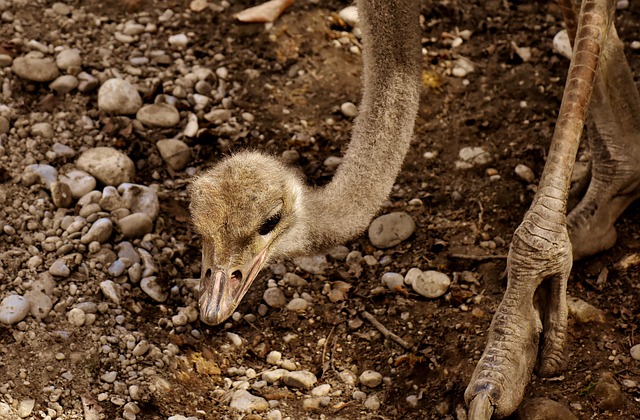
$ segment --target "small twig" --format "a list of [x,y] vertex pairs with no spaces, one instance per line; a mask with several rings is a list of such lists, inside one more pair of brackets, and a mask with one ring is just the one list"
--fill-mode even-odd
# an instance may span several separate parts
[[403,347],[408,350],[412,348],[411,344],[389,330],[382,324],[370,313],[366,311],[362,311],[362,316],[366,319],[375,327],[386,337],[390,339]]
[[478,222],[480,226],[479,225],[480,229],[483,222],[483,215],[484,211],[482,203],[477,199],[471,199],[470,201],[474,202],[478,204],[479,208]]
[[326,339],[323,347],[322,358],[322,372],[321,376],[323,376],[326,372],[330,363],[330,361],[329,361],[325,363],[325,358],[328,345],[331,337],[336,327],[334,326],[331,330]]
[[456,254],[449,254],[448,256],[451,258],[462,259],[466,259],[476,261],[483,261],[495,259],[507,259],[508,255],[478,255]]

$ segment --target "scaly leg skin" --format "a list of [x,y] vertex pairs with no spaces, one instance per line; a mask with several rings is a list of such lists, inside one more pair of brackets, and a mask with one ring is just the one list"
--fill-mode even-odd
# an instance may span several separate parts
[[[493,415],[503,418],[515,411],[523,398],[525,389],[537,362],[538,373],[542,376],[558,375],[565,367],[566,361],[564,348],[567,324],[566,286],[573,262],[572,246],[567,228],[566,210],[570,179],[598,69],[598,61],[611,27],[616,0],[584,0],[576,33],[576,43],[559,114],[546,165],[533,203],[514,235],[509,252],[507,289],[492,322],[484,351],[465,393],[465,399],[469,405],[469,418],[473,420],[488,419]],[[564,1],[571,9],[571,0]],[[599,126],[600,135],[605,136]]]
[[616,242],[616,231],[613,225],[623,211],[640,196],[640,97],[634,83],[632,74],[623,52],[623,45],[612,25],[609,33],[591,101],[588,126],[590,134],[589,138],[592,157],[592,174],[590,186],[582,200],[568,216],[568,227],[576,260],[610,248]]

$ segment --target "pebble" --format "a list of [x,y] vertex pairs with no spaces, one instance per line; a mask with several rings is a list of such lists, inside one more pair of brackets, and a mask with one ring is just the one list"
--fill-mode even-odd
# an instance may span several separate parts
[[359,377],[360,383],[365,386],[372,388],[378,387],[382,382],[383,377],[381,373],[371,370],[365,370]]
[[553,47],[553,51],[557,53],[570,60],[572,56],[572,49],[568,34],[566,29],[563,29],[557,33],[554,37],[552,43]]
[[61,175],[60,180],[63,183],[69,186],[73,199],[79,199],[87,194],[96,188],[97,182],[95,178],[85,171],[77,170],[70,170],[66,175]]
[[556,401],[546,398],[531,398],[523,402],[518,409],[518,414],[520,419],[525,420],[577,420],[577,418],[567,406]]
[[296,388],[310,389],[317,381],[316,376],[311,372],[304,370],[298,371],[291,371],[293,372],[286,371],[282,379],[283,383],[288,386]]
[[183,33],[173,35],[168,38],[168,41],[170,45],[178,49],[182,49],[186,48],[189,42],[189,39],[187,35]]
[[10,55],[6,54],[0,54],[0,68],[3,68],[11,66],[13,62],[13,58]]
[[340,380],[341,379],[346,385],[350,386],[354,386],[358,383],[358,378],[355,373],[349,370],[344,370],[339,373]]
[[98,107],[100,110],[118,115],[128,115],[135,114],[142,106],[142,100],[138,91],[131,83],[125,80],[117,78],[112,78],[103,83],[98,92]]
[[54,132],[53,128],[50,123],[46,122],[40,122],[32,125],[30,130],[32,135],[50,139],[54,136]]
[[64,49],[57,54],[56,59],[56,64],[58,68],[62,70],[66,70],[72,67],[79,67],[82,65],[82,61],[79,49]]
[[80,242],[84,244],[88,244],[95,241],[101,243],[105,243],[110,237],[112,233],[113,228],[113,224],[109,218],[100,218],[94,222],[89,230],[86,234],[81,237]]
[[159,140],[156,145],[161,156],[169,166],[172,169],[176,171],[180,171],[185,168],[191,159],[191,151],[188,145],[181,140],[173,139],[167,139],[163,140]]
[[312,389],[311,394],[311,395],[319,397],[326,396],[331,392],[331,385],[329,384],[322,384]]
[[117,189],[113,186],[106,186],[103,190],[100,198],[98,202],[99,207],[104,210],[110,212],[122,208],[126,208],[125,201],[120,195]]
[[414,291],[423,296],[429,298],[437,298],[443,295],[448,289],[451,283],[451,279],[446,274],[436,271],[431,270],[423,272],[417,268],[412,268],[407,273],[405,277],[405,283],[411,285]]
[[464,78],[469,74],[475,71],[473,63],[469,59],[460,58],[455,61],[452,70],[452,75],[459,78]]
[[359,20],[358,11],[356,6],[347,6],[338,12],[338,16],[349,26],[354,27],[359,24]]
[[402,212],[395,212],[377,217],[370,225],[368,231],[369,239],[374,246],[381,249],[393,247],[411,236],[415,230],[415,223],[409,214]]
[[242,389],[239,389],[234,392],[231,398],[230,407],[239,411],[244,412],[251,412],[249,411],[262,412],[269,410],[269,404],[266,399],[253,395],[247,391]]
[[19,404],[17,409],[17,413],[20,418],[25,418],[30,416],[35,406],[35,399],[28,399],[24,400],[21,400]]
[[358,108],[354,103],[350,102],[346,102],[342,104],[341,103],[340,109],[343,114],[347,117],[352,118],[356,117],[358,114]]
[[53,302],[51,298],[41,291],[37,290],[30,290],[25,293],[24,297],[28,301],[30,308],[30,313],[35,319],[40,320],[48,316],[53,306]]
[[314,256],[308,256],[295,258],[294,262],[299,268],[308,273],[318,275],[322,275],[329,266],[326,256],[322,255],[316,255]]
[[[77,76],[78,80],[79,80],[78,91],[85,93],[91,92],[97,88],[100,84],[98,79],[92,75],[88,73],[84,72],[80,72]],[[136,111],[129,113],[132,114]]]
[[50,82],[59,76],[59,71],[54,61],[50,58],[18,57],[13,60],[12,69],[15,74],[24,79],[35,82]]
[[283,291],[278,287],[270,287],[265,290],[263,295],[263,299],[267,305],[273,308],[284,308],[286,304],[286,299]]
[[116,222],[125,239],[130,239],[139,238],[152,231],[153,227],[153,222],[147,214],[143,213],[133,213],[120,219]]
[[276,365],[281,362],[282,358],[282,356],[281,352],[277,351],[272,351],[267,354],[266,361],[267,363],[272,365]]
[[293,298],[286,306],[287,310],[292,311],[300,311],[300,312],[304,311],[308,308],[309,304],[309,302],[304,299],[300,298]]
[[127,206],[131,211],[133,213],[146,213],[151,219],[153,221],[157,218],[160,211],[160,206],[157,193],[150,187],[142,185],[128,183],[124,183],[118,187],[118,191],[122,196]]
[[283,275],[282,283],[285,285],[293,287],[303,287],[307,285],[307,281],[303,278],[299,276],[294,273],[287,273]]
[[125,154],[111,147],[96,147],[84,151],[77,160],[76,164],[78,168],[88,173],[93,176],[103,184],[117,186],[124,183],[128,183],[132,181],[135,175],[135,169],[133,161]]
[[288,372],[286,369],[277,369],[273,370],[267,371],[262,374],[261,378],[268,383],[271,384],[275,383],[281,380],[284,375]]
[[0,322],[11,325],[21,321],[29,314],[30,310],[29,302],[25,297],[13,294],[5,297],[0,304]]
[[49,83],[49,88],[55,92],[59,94],[63,95],[70,92],[78,87],[79,83],[78,79],[72,75],[65,75],[57,77],[53,82]]
[[117,277],[123,274],[126,268],[125,262],[120,258],[115,261],[109,266],[107,271],[111,276],[116,277]]
[[625,396],[620,386],[615,379],[613,373],[609,372],[604,372],[593,390],[593,397],[596,401],[598,406],[601,410],[617,411],[623,407],[625,403]]
[[142,106],[136,113],[136,119],[144,124],[144,125],[162,127],[168,128],[177,125],[180,119],[180,116],[176,108],[171,105],[163,103],[151,104]]
[[71,189],[67,183],[61,182],[56,181],[51,184],[51,192],[52,200],[54,204],[57,208],[66,208],[70,207],[73,201],[73,197]]
[[57,178],[57,170],[53,167],[49,165],[41,164],[34,164],[28,165],[25,169],[25,173],[30,172],[35,173],[38,177],[41,183],[45,185],[47,189],[50,189],[51,185]]
[[379,399],[376,395],[372,395],[368,397],[367,397],[363,404],[366,409],[373,411],[375,411],[379,409],[381,404]]
[[67,314],[67,319],[70,324],[74,326],[79,327],[85,324],[86,319],[86,315],[82,309],[78,308],[72,308]]
[[111,301],[116,304],[120,304],[120,294],[114,282],[110,280],[105,280],[100,283],[100,288],[103,294]]
[[492,158],[489,152],[487,152],[484,148],[480,147],[463,147],[459,152],[459,157],[462,161],[470,164],[473,166],[480,166],[485,165],[491,162]]
[[383,284],[385,284],[390,290],[395,291],[404,287],[404,276],[398,273],[392,272],[388,272],[383,274],[381,279]]
[[158,302],[164,302],[168,297],[168,295],[157,282],[155,276],[143,278],[140,282],[140,287],[147,295],[153,299]]
[[606,323],[606,314],[601,310],[578,298],[572,297],[568,297],[567,301],[569,314],[571,316],[577,321],[581,323]]
[[640,344],[637,344],[630,348],[630,354],[633,359],[636,360],[640,361]]
[[49,273],[54,276],[58,277],[62,277],[67,278],[70,274],[70,270],[63,259],[59,259],[55,261],[54,261],[49,268]]
[[333,259],[341,261],[344,261],[348,255],[350,251],[349,248],[343,245],[339,245],[329,249],[328,253]]
[[531,183],[535,180],[535,176],[532,170],[527,166],[523,164],[519,164],[515,167],[515,171],[516,175],[526,182]]

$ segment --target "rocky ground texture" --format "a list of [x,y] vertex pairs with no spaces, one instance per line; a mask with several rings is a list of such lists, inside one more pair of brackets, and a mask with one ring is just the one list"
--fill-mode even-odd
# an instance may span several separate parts
[[[463,391],[484,345],[485,333],[504,289],[505,258],[510,237],[530,201],[543,165],[568,63],[551,41],[563,26],[555,3],[423,1],[423,96],[414,144],[393,192],[367,234],[324,255],[270,264],[231,319],[217,328],[198,321],[197,292],[200,273],[200,243],[189,222],[187,185],[191,176],[229,152],[247,147],[265,150],[299,166],[312,184],[325,185],[340,162],[359,98],[361,63],[357,14],[343,0],[296,2],[274,24],[241,24],[232,15],[256,3],[209,0],[48,1],[0,0],[0,360],[0,419],[8,419],[392,419],[429,418],[466,420]],[[622,216],[618,246],[606,254],[577,264],[571,284],[570,366],[563,376],[546,380],[534,377],[516,418],[539,419],[544,410],[557,418],[640,418],[640,347],[637,330],[640,320],[640,235],[636,205]],[[635,72],[640,66],[640,19],[634,5],[620,1],[619,29]],[[584,176],[588,151],[583,149],[573,177]]]

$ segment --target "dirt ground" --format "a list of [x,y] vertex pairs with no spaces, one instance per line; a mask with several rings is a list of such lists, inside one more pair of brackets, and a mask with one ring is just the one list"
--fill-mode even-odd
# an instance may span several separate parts
[[[261,372],[266,369],[265,354],[274,349],[316,374],[320,382],[351,393],[336,374],[340,369],[375,370],[390,378],[374,392],[382,402],[378,411],[366,411],[360,403],[345,397],[346,404],[331,404],[313,411],[303,410],[301,393],[282,387],[267,387],[253,393],[280,402],[283,413],[294,419],[385,419],[464,418],[463,392],[484,347],[486,332],[505,288],[504,271],[509,242],[535,191],[513,172],[518,163],[529,166],[539,179],[554,125],[569,61],[552,51],[551,40],[563,25],[556,3],[487,0],[453,1],[423,1],[424,80],[416,137],[385,211],[406,210],[418,224],[414,235],[396,247],[379,252],[364,236],[346,246],[377,258],[390,257],[390,265],[363,266],[361,273],[351,272],[343,261],[334,261],[324,276],[297,272],[309,282],[303,289],[285,289],[288,299],[296,292],[310,292],[317,301],[303,314],[274,309],[250,322],[242,320],[215,328],[195,322],[203,338],[177,332],[159,322],[170,306],[183,306],[182,296],[172,296],[161,306],[147,298],[133,324],[156,342],[175,343],[183,355],[203,354],[224,369],[242,366]],[[239,24],[230,16],[255,2],[239,0],[225,12],[192,14],[184,31],[192,32],[192,47],[202,66],[226,66],[239,86],[234,105],[256,117],[253,130],[229,135],[212,130],[191,142],[195,168],[206,168],[231,150],[258,149],[278,155],[293,149],[301,156],[295,163],[313,185],[328,183],[333,172],[322,164],[328,156],[339,156],[348,145],[351,121],[339,112],[342,102],[359,100],[361,65],[360,56],[348,50],[357,40],[338,22],[336,13],[350,3],[345,1],[297,1],[269,30],[262,24]],[[569,320],[569,367],[560,378],[542,379],[533,376],[525,398],[544,397],[561,402],[580,418],[640,418],[640,388],[623,387],[624,402],[607,411],[593,394],[594,384],[609,371],[620,384],[626,379],[640,382],[640,362],[629,358],[629,348],[639,342],[637,329],[640,322],[640,266],[620,270],[615,264],[627,255],[640,252],[640,228],[636,203],[619,219],[617,246],[605,253],[575,264],[568,291],[606,313],[607,322],[582,324]],[[155,395],[140,404],[142,419],[161,419],[177,413],[211,419],[261,418],[232,411],[223,397],[210,391],[224,381],[222,375],[208,375],[179,363],[165,372],[173,392]],[[185,173],[175,173],[162,166],[153,170],[176,181],[177,193],[160,197],[167,231],[188,244],[183,269],[173,276],[174,267],[163,268],[163,280],[168,287],[199,276],[199,239],[188,224]],[[403,273],[412,267],[442,271],[454,278],[451,290],[442,298],[430,300],[411,292],[401,294],[381,287],[381,275],[388,270]],[[114,1],[98,2],[74,2],[116,21],[126,21],[128,13],[189,8],[189,1],[134,1],[130,12]],[[633,1],[628,9],[619,12],[616,22],[634,73],[640,72],[640,56],[628,46],[640,37],[640,6]],[[454,166],[461,148],[480,145],[492,154],[492,163],[462,171]],[[268,269],[262,273],[238,309],[241,314],[256,313],[269,278],[280,278]],[[155,141],[167,134],[158,132],[131,142],[113,143],[135,159],[147,157]],[[366,309],[385,326],[414,345],[409,351],[386,339],[361,316]],[[347,300],[332,304],[322,292],[325,283],[337,280],[352,284]],[[18,359],[24,348],[15,343],[10,329],[0,327],[3,360]],[[461,56],[471,60],[476,70],[463,78],[451,76],[452,63]],[[20,14],[26,31],[37,31],[38,17],[34,10]],[[246,340],[246,347],[222,347],[230,330]],[[451,48],[451,40],[463,29],[472,34],[460,47]],[[122,415],[108,401],[100,403],[107,419]],[[531,48],[531,59],[524,63],[511,44]],[[139,183],[152,182],[152,170],[138,172]],[[24,397],[33,397],[34,386],[17,387]],[[410,394],[420,396],[415,408],[405,401]],[[407,204],[414,198],[422,199],[423,206]],[[353,42],[342,46],[341,37],[350,37]],[[292,272],[296,268],[289,260],[283,264]],[[218,53],[225,55],[221,63],[212,58]],[[437,152],[435,158],[424,158],[425,152]],[[28,370],[44,369],[33,362]],[[86,105],[95,108],[95,96]]]

